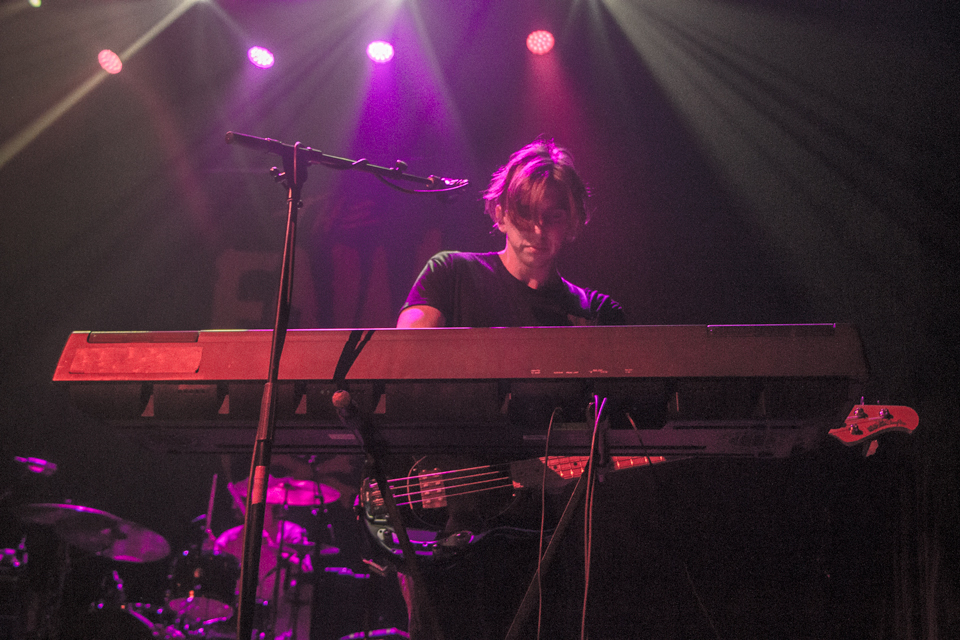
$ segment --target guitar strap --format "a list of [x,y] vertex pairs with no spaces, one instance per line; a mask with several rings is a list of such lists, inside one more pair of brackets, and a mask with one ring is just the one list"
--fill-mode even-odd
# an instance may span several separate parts
[[362,350],[373,335],[373,331],[366,332],[354,330],[345,344],[334,373],[334,381],[337,390],[333,396],[333,402],[341,421],[358,439],[366,455],[370,474],[375,480],[387,511],[389,522],[397,536],[403,557],[401,564],[402,572],[411,578],[412,584],[423,618],[422,623],[429,631],[429,637],[438,640],[444,640],[434,604],[430,598],[412,545],[398,509],[385,472],[382,460],[386,453],[382,441],[378,437],[371,419],[353,403],[346,388],[346,376]]
[[345,389],[346,379],[348,373],[365,346],[373,337],[374,331],[352,330],[342,350],[334,371],[333,381],[336,385],[337,390]]

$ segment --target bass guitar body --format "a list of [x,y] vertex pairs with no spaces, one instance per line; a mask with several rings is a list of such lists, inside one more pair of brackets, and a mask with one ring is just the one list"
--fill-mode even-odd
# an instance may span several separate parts
[[[416,461],[403,474],[388,481],[416,555],[427,563],[448,563],[486,539],[502,536],[529,537],[538,535],[541,524],[541,487],[551,496],[559,495],[572,480],[581,476],[587,467],[587,457],[552,457],[488,464],[473,464],[468,460],[453,456],[427,456]],[[359,496],[360,515],[371,537],[392,562],[402,560],[402,553],[395,529],[389,521],[383,498],[375,481],[368,478],[363,482]],[[667,461],[661,456],[614,457],[609,470],[613,471]],[[547,526],[553,526],[548,516]]]

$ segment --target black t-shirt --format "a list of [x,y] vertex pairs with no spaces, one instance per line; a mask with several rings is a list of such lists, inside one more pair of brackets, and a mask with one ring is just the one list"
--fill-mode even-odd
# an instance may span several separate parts
[[535,290],[518,280],[506,269],[497,253],[442,252],[430,259],[410,291],[404,306],[427,305],[443,312],[447,326],[458,327],[578,326],[583,325],[612,325],[625,324],[626,320],[622,307],[606,295],[574,285],[557,274]]

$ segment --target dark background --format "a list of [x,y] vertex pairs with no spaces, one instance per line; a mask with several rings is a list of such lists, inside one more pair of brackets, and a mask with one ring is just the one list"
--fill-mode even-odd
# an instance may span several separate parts
[[[204,512],[212,475],[225,467],[215,456],[161,454],[72,410],[66,391],[49,382],[68,333],[75,330],[170,330],[271,327],[285,216],[284,190],[266,172],[277,158],[223,143],[226,130],[306,144],[330,154],[388,165],[402,158],[414,174],[470,178],[471,188],[452,203],[394,192],[367,175],[313,167],[304,189],[292,327],[391,327],[406,291],[427,257],[439,249],[494,250],[501,246],[483,215],[478,193],[511,152],[542,134],[570,147],[591,190],[594,221],[560,261],[565,278],[613,295],[636,324],[845,322],[859,325],[872,372],[867,401],[914,406],[922,421],[914,436],[885,436],[875,457],[827,441],[815,454],[782,461],[708,461],[687,463],[652,476],[628,472],[601,491],[603,517],[638,535],[602,542],[593,616],[629,637],[959,638],[957,333],[959,77],[955,4],[930,0],[700,2],[644,0],[546,2],[226,0],[196,3],[152,38],[137,41],[178,4],[116,0],[48,0],[37,10],[21,2],[0,2],[0,262],[0,430],[0,457],[33,456],[55,461],[60,471],[50,478],[23,478],[12,465],[2,471],[10,502],[68,500],[136,521],[182,546],[190,520]],[[559,41],[553,53],[535,60],[522,45],[532,28],[549,28]],[[373,38],[390,38],[399,53],[390,64],[375,68],[362,51]],[[271,70],[255,70],[244,58],[251,44],[269,45],[279,60]],[[129,53],[118,76],[103,75],[95,59],[102,48]],[[3,545],[17,544],[17,525],[8,517]]]

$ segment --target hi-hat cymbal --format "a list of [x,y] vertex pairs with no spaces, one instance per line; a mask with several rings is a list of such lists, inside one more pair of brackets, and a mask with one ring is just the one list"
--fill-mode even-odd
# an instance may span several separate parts
[[72,504],[41,504],[27,504],[19,510],[19,518],[25,522],[51,527],[67,543],[85,552],[125,562],[152,562],[167,557],[170,552],[169,544],[162,536],[138,524],[124,520],[107,512]]
[[[279,477],[269,476],[265,502],[272,504],[282,504],[290,506],[311,506],[334,502],[340,497],[340,492],[330,486],[310,480],[300,480],[287,477]],[[233,484],[233,491],[242,498],[246,498],[248,486],[246,480]]]

